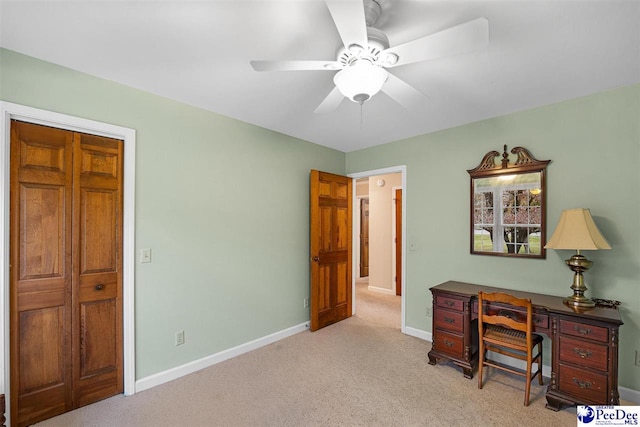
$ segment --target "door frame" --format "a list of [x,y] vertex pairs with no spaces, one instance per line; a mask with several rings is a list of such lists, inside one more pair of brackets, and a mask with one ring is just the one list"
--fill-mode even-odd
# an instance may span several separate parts
[[[9,322],[10,318],[9,295],[9,265],[10,151],[11,120],[16,119],[26,122],[124,140],[123,214],[123,293],[122,297],[123,311],[123,341],[124,395],[131,395],[135,393],[135,328],[134,319],[135,227],[135,157],[136,131],[132,129],[12,103],[0,101],[0,176],[2,180],[0,187],[0,269],[0,306],[4,310],[0,320],[0,350],[4,356],[3,363],[0,363],[0,393],[5,393],[7,410],[10,406],[10,359]],[[10,422],[10,413],[7,411],[7,421]]]
[[[368,199],[368,196],[358,196],[354,199],[353,208],[353,227],[358,229],[358,233],[353,233],[354,237],[358,237],[358,241],[353,243],[353,249],[358,248],[357,254],[355,254],[355,263],[353,268],[357,268],[356,279],[361,278],[360,274],[361,252],[361,239],[360,235],[361,227],[361,211],[360,204],[363,199]],[[355,179],[354,184],[355,186]]]
[[[399,165],[385,168],[352,173],[346,175],[354,180],[352,188],[352,199],[357,200],[355,179],[397,173],[401,173],[401,178],[402,182],[401,187],[403,191],[402,212],[402,235],[406,236],[406,209],[407,196],[406,173],[406,165]],[[406,256],[402,256],[401,299],[401,332],[406,334],[406,260]],[[352,268],[352,314],[355,314],[357,305],[355,288],[356,278],[355,269]],[[359,232],[354,225],[352,229],[353,236],[352,241],[352,265],[355,265],[356,260],[355,255],[357,251],[353,247],[354,244],[360,244],[355,233]],[[402,242],[402,253],[406,254],[407,243],[407,238],[405,237]]]
[[[397,284],[395,280],[395,276],[397,276],[397,246],[396,242],[398,237],[396,231],[397,220],[395,198],[397,190],[401,190],[402,198],[404,198],[404,190],[402,186],[392,186],[392,207],[391,205],[392,213],[392,246],[391,250],[392,256],[392,271],[394,278],[394,286],[393,293],[396,294],[396,288]],[[405,236],[401,235],[401,264],[405,256],[403,250],[403,243],[404,237]],[[404,212],[402,210],[403,206],[401,206],[401,212],[404,216]],[[401,283],[403,277],[401,275]],[[401,220],[404,219],[402,215]],[[402,275],[402,268],[400,272]]]

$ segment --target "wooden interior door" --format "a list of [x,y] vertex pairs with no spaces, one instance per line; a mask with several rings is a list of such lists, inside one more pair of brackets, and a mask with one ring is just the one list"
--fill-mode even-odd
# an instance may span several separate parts
[[10,397],[12,425],[25,425],[51,417],[72,409],[72,341],[71,336],[72,298],[71,293],[72,187],[73,133],[14,121],[11,125],[10,230]]
[[310,330],[314,331],[331,324],[350,317],[352,312],[352,294],[351,281],[352,271],[352,180],[348,177],[312,170],[310,176],[310,226],[311,284],[310,288],[311,310],[310,315],[311,321]]
[[73,293],[74,317],[72,325],[74,348],[73,374],[74,408],[80,407],[123,392],[122,312],[122,216],[122,141],[85,134],[75,133],[74,138],[74,196],[73,243]]
[[11,125],[10,280],[10,345],[12,426],[28,425],[123,391],[122,344],[122,141],[92,136],[13,120]]
[[395,232],[396,236],[395,243],[395,266],[396,274],[395,278],[396,286],[396,295],[400,296],[402,292],[402,238],[403,240],[402,231],[402,189],[396,189],[394,201],[395,205]]
[[369,273],[369,198],[362,198],[360,201],[360,277],[368,277]]

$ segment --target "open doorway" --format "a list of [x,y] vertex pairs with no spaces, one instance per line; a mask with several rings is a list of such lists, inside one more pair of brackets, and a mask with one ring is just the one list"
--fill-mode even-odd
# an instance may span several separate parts
[[[406,199],[405,192],[406,182],[404,165],[392,168],[364,172],[348,175],[354,179],[353,252],[353,314],[358,313],[358,300],[364,309],[364,304],[380,304],[378,308],[388,314],[391,310],[395,310],[395,322],[404,333],[405,319],[404,272],[406,263],[403,257],[405,244],[403,235]],[[363,212],[363,208],[368,210],[368,214]]]

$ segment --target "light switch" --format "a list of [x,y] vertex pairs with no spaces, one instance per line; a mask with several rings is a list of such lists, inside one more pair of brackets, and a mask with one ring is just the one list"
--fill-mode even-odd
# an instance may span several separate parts
[[151,249],[149,248],[145,248],[140,250],[140,262],[143,263],[150,263],[151,261]]

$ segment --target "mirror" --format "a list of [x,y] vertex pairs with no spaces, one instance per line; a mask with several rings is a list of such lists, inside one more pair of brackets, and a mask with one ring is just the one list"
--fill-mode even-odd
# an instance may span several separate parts
[[475,168],[467,171],[471,176],[470,205],[471,230],[470,243],[470,254],[531,258],[545,258],[546,222],[546,194],[545,171],[550,160],[541,161],[534,158],[529,151],[522,147],[515,147],[510,152],[517,157],[514,163],[509,162],[509,154],[505,144],[500,165],[496,165],[495,160],[501,154],[497,151],[492,151],[486,154],[479,165]]

